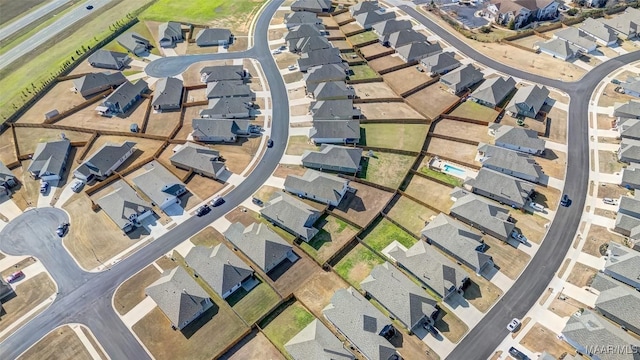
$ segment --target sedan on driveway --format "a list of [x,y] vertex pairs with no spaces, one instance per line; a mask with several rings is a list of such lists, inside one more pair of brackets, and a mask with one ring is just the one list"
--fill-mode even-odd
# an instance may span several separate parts
[[7,283],[11,283],[15,281],[24,276],[24,274],[22,271],[18,271],[11,274],[5,279]]

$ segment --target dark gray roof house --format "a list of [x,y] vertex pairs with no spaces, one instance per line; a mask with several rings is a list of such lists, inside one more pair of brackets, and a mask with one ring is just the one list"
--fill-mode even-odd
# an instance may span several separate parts
[[590,285],[590,287],[600,292],[594,306],[598,312],[607,318],[635,333],[640,335],[640,292],[637,291],[613,279],[598,272]]
[[422,59],[420,63],[424,70],[426,72],[432,75],[444,74],[462,65],[455,57],[454,53],[450,52],[441,52]]
[[97,68],[111,69],[116,70],[120,70],[128,64],[131,59],[129,58],[128,54],[118,52],[99,49],[89,56],[87,60],[90,65]]
[[416,279],[431,289],[444,299],[462,289],[468,281],[468,274],[458,265],[439,252],[435,247],[430,245],[423,241],[419,241],[406,251],[398,246],[393,247],[387,254],[395,261],[397,265],[411,273]]
[[640,189],[640,167],[636,164],[632,164],[623,169],[623,173],[622,177],[621,186],[630,189]]
[[408,20],[400,20],[392,19],[377,23],[372,26],[373,31],[379,36],[380,41],[384,43],[388,41],[390,35],[399,31],[411,29],[414,25]]
[[99,106],[95,109],[102,114],[124,114],[137,102],[142,98],[142,94],[148,91],[148,85],[144,80],[140,79],[134,84],[127,80],[123,83],[103,101],[101,106]]
[[497,106],[499,104],[515,89],[516,81],[511,77],[506,79],[502,77],[496,77],[485,81],[470,95],[472,99],[478,103],[492,108]]
[[420,42],[415,42],[404,45],[396,48],[396,51],[401,58],[406,62],[411,62],[418,61],[425,58],[442,52],[442,47],[438,42],[432,43],[422,41]]
[[478,251],[484,247],[481,235],[473,231],[463,223],[444,214],[440,213],[422,229],[421,233],[422,237],[448,254],[452,256],[479,274],[487,268],[493,267],[493,261],[491,256]]
[[51,180],[59,180],[63,174],[70,149],[71,149],[71,144],[68,139],[48,142],[38,143],[34,152],[31,158],[31,162],[28,168],[28,172],[35,178],[40,178],[46,181]]
[[511,235],[515,228],[515,224],[509,221],[510,217],[508,210],[502,207],[493,204],[471,193],[459,188],[455,188],[451,193],[460,196],[456,199],[449,212],[452,217],[469,225],[502,241],[506,241]]
[[164,48],[174,47],[176,43],[184,41],[184,37],[182,31],[181,24],[177,22],[170,21],[165,23],[161,23],[158,27],[158,33],[159,45]]
[[395,12],[388,12],[380,10],[372,10],[360,13],[353,16],[358,24],[365,29],[371,29],[374,24],[389,20],[397,18]]
[[2,190],[3,186],[6,190],[7,189],[16,185],[17,185],[16,178],[14,174],[0,161],[0,190]]
[[213,81],[207,83],[206,94],[209,99],[219,98],[240,97],[249,97],[243,101],[250,101],[255,99],[255,94],[247,83],[239,80],[229,80],[225,81]]
[[483,79],[483,73],[471,64],[466,65],[458,68],[440,77],[439,81],[443,84],[448,87],[451,92],[455,94],[459,93],[469,88]]
[[634,163],[640,162],[640,140],[636,140],[628,138],[623,138],[621,142],[620,141],[620,146],[617,154],[619,161],[627,163]]
[[184,268],[178,266],[172,270],[164,272],[163,276],[145,289],[145,294],[152,298],[171,323],[173,327],[181,330],[207,310],[214,305],[205,290],[200,287]]
[[244,283],[253,278],[254,271],[246,264],[231,250],[223,244],[218,244],[212,248],[201,246],[196,246],[191,249],[185,257],[186,264],[216,292],[220,296],[225,299],[241,287]]
[[109,218],[122,230],[126,233],[132,230],[138,225],[140,221],[149,216],[153,215],[153,212],[151,203],[143,199],[123,180],[119,180],[110,185],[113,191],[96,200],[96,202]]
[[204,118],[233,119],[248,119],[252,117],[254,113],[253,102],[251,97],[226,97],[224,98],[217,98],[209,99],[208,108],[200,110],[199,115]]
[[640,140],[640,119],[624,118],[621,117],[617,119],[617,127],[621,138],[627,138],[636,140]]
[[323,144],[319,151],[314,151],[306,150],[302,156],[302,163],[304,167],[320,170],[351,174],[355,174],[359,169],[362,156],[362,149],[355,147],[349,147],[327,144]]
[[384,43],[383,45],[387,45],[392,47],[396,49],[401,46],[415,42],[428,42],[427,36],[412,29],[406,29],[408,30],[403,30],[393,33],[388,36],[388,43]]
[[293,174],[287,176],[284,183],[284,189],[289,192],[305,198],[311,199],[331,206],[338,206],[341,201],[349,189],[349,180],[333,175],[310,169],[307,169],[304,175],[300,176]]
[[468,180],[465,184],[471,186],[474,193],[513,207],[519,209],[524,208],[530,199],[534,191],[534,185],[530,183],[493,170],[485,168],[481,168],[475,179]]
[[323,314],[328,321],[333,324],[336,328],[366,359],[377,360],[389,360],[396,359],[398,355],[393,345],[385,338],[381,335],[391,324],[391,320],[386,317],[359,293],[354,288],[350,288],[337,290],[332,297],[330,304],[323,309]]
[[617,32],[621,38],[626,39],[632,38],[638,35],[640,28],[640,10],[632,7],[627,7],[624,13],[617,15],[608,19],[600,19],[600,21],[610,28]]
[[294,360],[305,360],[309,359],[326,360],[350,360],[355,359],[354,355],[347,351],[343,343],[318,319],[314,319],[313,321],[298,333],[283,346]]
[[606,263],[603,272],[607,275],[636,289],[640,289],[640,252],[636,251],[618,243],[610,242],[608,245]]
[[81,77],[74,79],[73,82],[75,90],[81,94],[85,98],[97,93],[120,86],[127,81],[126,77],[120,72],[111,73],[107,72],[103,73],[90,73]]
[[495,137],[495,145],[499,147],[531,154],[534,155],[540,155],[544,153],[545,149],[545,140],[539,138],[536,131],[519,127],[515,127],[507,125],[502,125],[498,123],[494,123],[489,126],[488,133]]
[[353,87],[349,86],[343,81],[332,81],[328,82],[318,83],[316,87],[315,85],[312,92],[313,96],[316,101],[323,100],[340,100],[353,99],[355,96],[355,91]]
[[287,45],[290,52],[295,53],[305,53],[317,50],[327,49],[333,46],[325,36],[312,36],[310,37],[306,37],[294,39],[290,40]]
[[626,103],[614,103],[614,111],[613,115],[616,117],[630,118],[634,119],[640,119],[640,101],[630,100]]
[[110,143],[106,143],[94,153],[91,157],[86,160],[78,167],[74,171],[74,177],[85,181],[89,181],[95,178],[101,180],[103,180],[109,176],[127,160],[134,153],[136,142],[126,141],[119,145]]
[[561,39],[579,48],[581,52],[585,53],[589,53],[595,50],[597,46],[595,38],[588,34],[574,27],[566,27],[566,28],[559,30],[554,33],[554,37]]
[[162,78],[156,82],[152,103],[153,108],[157,110],[167,110],[180,109],[182,104],[183,88],[183,81],[174,77],[170,77],[166,78]]
[[[601,349],[612,347],[616,349],[629,349],[633,346],[637,346],[638,340],[628,334],[617,326],[589,310],[586,309],[571,316],[561,333],[561,338],[582,354],[590,354],[596,346]],[[637,355],[630,352],[613,352],[601,351],[592,359],[609,360],[637,360]]]
[[197,174],[210,177],[216,179],[223,173],[226,168],[224,162],[221,161],[219,152],[213,149],[190,142],[188,142],[178,148],[179,149],[174,149],[174,153],[169,159],[172,165],[183,169],[192,171]]
[[297,0],[291,4],[291,10],[295,12],[300,11],[305,11],[315,13],[329,12],[332,6],[331,1],[329,0]]
[[288,13],[284,17],[284,22],[288,28],[298,25],[303,24],[312,24],[316,25],[318,24],[322,24],[322,20],[318,17],[316,13],[305,11],[297,11]]
[[236,142],[238,137],[245,137],[249,135],[250,120],[234,119],[217,119],[202,118],[198,119],[192,119],[192,123],[193,131],[191,135],[195,141],[210,142]]
[[200,72],[202,82],[220,81],[229,80],[239,80],[246,81],[249,77],[249,73],[244,69],[242,65],[220,65],[218,66],[211,66],[203,67]]
[[595,38],[598,43],[605,46],[610,46],[616,44],[618,39],[616,32],[612,29],[608,27],[600,21],[592,18],[586,18],[581,25],[579,29],[585,33],[590,35]]
[[544,176],[542,169],[529,154],[491,145],[480,143],[478,146],[478,160],[482,163],[482,167],[490,169],[528,181],[536,183],[540,182],[541,177]]
[[355,107],[352,99],[344,99],[342,100],[321,100],[312,102],[309,107],[313,120],[348,120],[361,117],[361,113],[360,109]]
[[187,192],[185,184],[162,165],[157,160],[153,160],[142,167],[143,172],[132,179],[133,184],[152,201],[156,205],[165,212],[172,205],[181,203],[179,197]]
[[299,70],[302,72],[308,71],[309,68],[316,66],[330,64],[339,64],[343,61],[340,55],[340,50],[336,48],[325,48],[323,49],[313,50],[303,54],[297,61]]
[[201,47],[212,46],[222,46],[227,45],[233,42],[233,36],[230,30],[222,28],[209,28],[200,30],[196,36],[195,40],[197,46]]
[[355,144],[359,142],[360,136],[360,120],[313,120],[313,126],[309,133],[309,138],[316,144]]
[[316,66],[309,68],[305,74],[303,74],[303,79],[307,85],[307,87],[312,84],[331,81],[343,81],[347,79],[346,65],[341,63],[337,64],[328,64]]
[[128,51],[133,54],[137,56],[146,56],[153,47],[150,41],[139,34],[134,32],[127,32],[117,37],[116,41]]
[[316,209],[294,197],[284,193],[276,192],[260,211],[262,217],[270,221],[278,226],[308,242],[320,231],[312,226],[319,219],[322,214]]
[[291,245],[284,240],[264,223],[253,223],[246,227],[237,221],[231,225],[224,233],[225,238],[231,242],[235,247],[241,251],[248,257],[261,269],[267,273],[288,258],[295,256]]
[[377,265],[365,279],[360,284],[361,288],[390,312],[393,317],[397,319],[410,331],[423,326],[426,323],[433,323],[438,315],[439,311],[436,301],[421,288],[404,275],[402,272],[386,261],[384,264]]
[[535,85],[530,86],[525,86],[519,89],[510,101],[505,109],[516,117],[518,115],[533,118],[535,118],[543,106],[547,101],[550,92],[545,86]]
[[[13,293],[14,291],[10,284],[7,283],[4,279],[0,278],[0,300]],[[1,301],[0,303],[0,313],[3,311]]]
[[310,37],[321,36],[325,34],[325,30],[324,25],[320,24],[301,24],[290,28],[288,32],[284,37],[284,40],[287,42],[302,38],[306,38]]
[[357,3],[352,6],[349,7],[349,11],[352,16],[372,11],[380,10],[380,8],[377,0],[372,0],[374,1],[362,1]]

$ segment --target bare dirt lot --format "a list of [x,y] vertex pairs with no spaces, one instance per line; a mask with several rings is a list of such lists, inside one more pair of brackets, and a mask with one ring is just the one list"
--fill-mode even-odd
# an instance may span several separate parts
[[598,225],[592,224],[589,229],[582,251],[588,254],[598,257],[602,257],[606,252],[606,244],[613,242],[620,244],[624,244],[624,237],[611,232],[606,228]]
[[161,274],[154,265],[149,265],[138,273],[121,284],[118,288],[114,295],[113,302],[114,306],[120,315],[124,315],[132,309],[146,297],[145,292],[145,288],[150,285],[155,281],[160,278]]
[[225,164],[229,170],[234,173],[239,174],[247,167],[254,156],[256,155],[261,140],[258,136],[257,138],[240,138],[237,143],[233,144],[216,145],[214,149],[218,150],[225,160]]
[[549,140],[562,144],[566,144],[567,136],[567,112],[560,109],[556,106],[551,107],[545,106],[542,110],[547,112],[547,122],[550,122]]
[[[269,275],[275,282],[275,289],[284,299],[292,293],[299,287],[305,283],[316,272],[322,271],[320,267],[302,251],[298,250],[294,251],[300,258],[288,268],[284,269],[279,269],[282,265],[270,271]],[[285,271],[281,275],[280,271]]]
[[387,53],[389,52],[393,53],[393,49],[383,46],[380,42],[369,45],[359,48],[359,49],[362,54],[367,60],[370,58],[378,56],[381,54]]
[[298,165],[279,164],[273,174],[274,176],[282,178],[286,178],[289,175],[295,175],[302,176],[308,170],[302,166]]
[[152,110],[149,116],[147,127],[145,133],[153,135],[165,136],[169,136],[174,129],[178,125],[180,118],[180,111],[156,112]]
[[555,357],[560,357],[563,353],[575,354],[575,350],[565,342],[558,339],[556,334],[554,332],[538,323],[536,323],[522,339],[520,343],[529,350],[533,352],[540,352],[545,351]]
[[352,85],[355,91],[357,98],[364,99],[379,99],[396,98],[400,98],[386,83],[382,82],[373,82],[375,83],[357,84]]
[[450,208],[453,203],[450,196],[451,188],[417,175],[408,176],[409,184],[405,191],[408,195],[412,196],[441,211],[441,212],[448,213]]
[[[399,56],[394,54],[381,57],[368,61],[369,66],[373,69],[378,72],[384,72],[397,66],[400,66],[406,64]],[[384,49],[389,50],[380,44],[381,49],[380,50]],[[369,45],[368,47],[373,46],[373,45]],[[414,68],[413,71],[417,72]],[[380,45],[378,43],[374,45]]]
[[[64,136],[72,142],[87,142],[93,134],[89,132],[63,131],[53,129],[35,128],[26,128],[16,127],[15,130],[20,154],[23,155],[32,154],[35,150],[39,142],[43,142],[59,140],[61,139],[61,134],[64,133]],[[10,133],[11,129],[6,131]]]
[[391,103],[382,102],[378,103],[368,103],[358,104],[358,106],[361,110],[363,115],[366,119],[424,119],[424,117],[409,106],[403,103]]
[[308,308],[312,313],[318,317],[322,317],[322,311],[329,303],[334,293],[339,289],[347,288],[348,284],[345,281],[333,272],[318,271],[308,278],[306,282],[296,290],[294,294],[298,300]]
[[[187,187],[195,196],[195,198],[199,198],[201,200],[205,200],[209,198],[224,188],[224,184],[220,182],[207,177],[197,175],[193,174],[186,183]],[[190,209],[190,207],[186,209]]]
[[[73,80],[66,80],[58,83],[38,101],[22,116],[19,118],[18,122],[29,123],[42,123],[45,119],[44,114],[55,109],[61,113],[79,105],[87,100],[80,93],[76,93],[71,89],[74,88]],[[88,106],[95,114],[94,109],[99,103],[97,102]]]
[[559,179],[563,180],[565,176],[566,164],[566,155],[564,152],[556,151],[550,149],[546,149],[544,156],[537,156],[533,158],[542,168],[542,169],[546,175]]
[[[588,308],[588,306],[574,299],[563,294],[559,294],[555,299],[554,298],[548,308],[557,315],[563,317],[568,317],[574,314],[580,310]],[[559,299],[562,296],[564,300]]]
[[407,97],[406,100],[411,106],[430,119],[434,119],[439,115],[458,101],[460,99],[455,95],[449,93],[444,86],[439,83],[435,83]]
[[629,196],[633,193],[620,185],[602,183],[597,188],[598,198],[602,198],[609,197],[607,198],[617,199],[621,196]]
[[433,133],[449,136],[486,143],[490,143],[493,138],[489,134],[488,136],[487,126],[476,124],[446,119],[442,119],[437,122],[433,128]]
[[[383,78],[390,87],[399,94],[402,94],[417,87],[426,83],[432,79],[429,75],[424,72],[420,72],[415,69],[415,67],[409,67],[403,69],[391,72],[383,75]],[[373,60],[375,61],[382,60],[389,57]]]
[[464,291],[464,298],[482,312],[487,312],[492,305],[497,301],[499,297],[503,294],[502,290],[483,277],[477,275],[472,271],[469,272],[470,283]]
[[538,244],[543,240],[544,234],[546,230],[544,227],[545,224],[549,223],[549,220],[535,214],[530,214],[524,213],[517,211],[511,211],[510,216],[516,219],[516,227],[522,234],[526,236],[528,240]]
[[281,354],[279,350],[266,338],[262,332],[254,331],[239,343],[240,347],[235,346],[221,357],[219,359],[230,360],[260,359],[279,360],[286,360],[285,356]]
[[599,171],[603,173],[613,174],[621,171],[623,167],[623,163],[618,161],[617,154],[611,151],[598,150],[599,167]]
[[78,336],[71,327],[65,325],[54,330],[45,336],[18,358],[21,360],[60,359],[67,359],[90,360],[93,358]]
[[11,129],[5,129],[0,135],[0,161],[4,164],[8,164],[17,161],[17,157],[15,151],[15,145],[13,135]]
[[442,306],[435,323],[435,326],[440,332],[445,337],[450,341],[456,344],[469,329],[468,326],[452,313]]
[[393,194],[362,184],[355,182],[351,182],[350,186],[356,189],[356,193],[348,193],[338,207],[332,211],[338,215],[363,227],[377,217],[380,212],[391,198]]
[[[2,301],[3,313],[0,323],[0,332],[7,328],[55,293],[56,287],[47,273],[41,273],[29,278],[24,279],[14,287],[15,296],[9,296]],[[36,311],[36,314],[43,310],[43,309]]]
[[548,208],[555,209],[558,205],[561,195],[560,190],[554,188],[548,187],[536,186],[535,189],[536,193],[535,197],[535,201],[540,204]]
[[477,146],[443,139],[431,137],[430,136],[427,151],[428,152],[435,155],[439,155],[444,157],[457,160],[462,163],[470,164],[480,166],[481,164],[475,160],[477,152]]
[[617,85],[610,83],[605,86],[602,94],[599,99],[598,106],[609,107],[607,106],[612,106],[616,103],[622,103],[626,102],[630,100],[638,100],[632,96],[626,94],[622,94],[615,91],[615,88],[620,85]]
[[616,119],[613,117],[608,116],[604,114],[598,114],[597,117],[597,125],[598,129],[609,130],[613,129],[612,128],[612,124]]
[[531,258],[531,256],[522,251],[517,249],[506,243],[498,240],[490,236],[482,236],[489,248],[486,253],[492,257],[496,266],[508,277],[514,281],[528,263]]
[[598,270],[578,262],[576,262],[566,281],[578,287],[585,287],[590,285],[593,278]]

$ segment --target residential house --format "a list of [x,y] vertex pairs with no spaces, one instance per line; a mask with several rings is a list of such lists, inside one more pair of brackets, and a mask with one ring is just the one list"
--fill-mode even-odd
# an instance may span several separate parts
[[450,92],[457,94],[469,88],[483,79],[484,76],[482,72],[469,63],[466,66],[460,67],[441,76],[439,80],[441,83],[448,87]]
[[209,99],[208,108],[200,110],[199,114],[202,118],[223,119],[248,119],[254,116],[254,105],[250,97],[229,97],[225,98],[219,98]]
[[329,12],[332,6],[331,1],[329,0],[295,0],[291,5],[291,10],[295,12],[302,11],[317,13]]
[[523,0],[491,0],[487,7],[488,15],[493,21],[504,26],[508,26],[517,30],[527,25],[533,21],[551,20],[557,17],[559,4],[552,0],[537,0],[533,1]]
[[347,99],[343,100],[325,100],[315,101],[310,104],[309,108],[314,121],[317,120],[349,120],[361,117],[361,112],[359,108],[354,107],[353,100],[351,99]]
[[287,194],[278,192],[274,194],[271,198],[260,211],[261,216],[278,226],[307,242],[308,242],[320,231],[312,226],[319,219],[322,213],[309,205]]
[[141,226],[140,222],[146,218],[154,215],[151,203],[143,199],[123,180],[119,180],[111,184],[112,191],[96,200],[96,203],[105,213],[123,232],[127,233],[133,230],[137,227]]
[[636,289],[640,289],[640,252],[636,251],[618,243],[610,242],[608,245],[606,263],[603,270],[604,274],[608,275],[615,279]]
[[627,138],[623,138],[620,145],[617,155],[618,156],[618,160],[625,163],[629,163],[640,162],[640,140],[635,140]]
[[511,150],[504,148],[482,143],[478,144],[478,154],[476,159],[482,163],[482,167],[486,168],[527,181],[538,183],[544,175],[542,168],[535,161],[529,154]]
[[[4,299],[4,298],[13,293],[14,293],[14,291],[11,285],[7,283],[4,279],[0,278],[0,300]],[[3,309],[2,304],[0,301],[0,314],[3,314]]]
[[640,335],[640,292],[637,291],[611,278],[598,272],[591,283],[590,287],[600,292],[594,306],[598,312],[605,317],[624,327],[626,329]]
[[412,62],[416,62],[428,57],[442,52],[442,48],[440,44],[436,42],[432,44],[432,43],[422,41],[420,42],[415,42],[404,45],[396,48],[396,52],[402,60],[408,63]]
[[173,328],[181,330],[213,306],[213,304],[206,291],[199,286],[198,284],[184,268],[179,266],[171,270],[166,271],[160,278],[145,289],[145,294],[151,298],[159,307],[171,323]]
[[640,97],[640,77],[629,77],[627,81],[620,84],[624,93],[628,95],[636,97]]
[[312,24],[300,24],[289,29],[288,33],[284,36],[284,40],[288,43],[298,39],[325,35],[326,31],[325,30],[324,25]]
[[381,10],[372,10],[370,11],[364,12],[354,15],[355,22],[365,29],[367,30],[371,29],[374,24],[389,20],[397,18],[395,12],[388,12]]
[[593,349],[605,349],[609,348],[618,349],[632,349],[632,345],[637,347],[638,341],[617,326],[587,309],[583,309],[570,317],[561,333],[560,337],[580,353],[594,360],[636,360],[638,356],[630,351],[609,352],[603,351],[595,353]]
[[178,43],[184,41],[181,24],[177,22],[170,21],[165,23],[161,23],[158,27],[158,33],[159,45],[164,48],[170,48],[174,47]]
[[242,65],[220,65],[218,66],[211,66],[203,67],[200,72],[201,77],[201,81],[205,83],[213,81],[238,80],[241,80],[246,82],[250,76],[247,70],[244,69]]
[[234,38],[230,30],[222,28],[208,28],[200,30],[196,36],[195,41],[197,46],[201,47],[214,46],[226,46],[232,43]]
[[589,35],[593,37],[598,44],[605,46],[612,46],[617,44],[618,38],[616,32],[612,29],[608,27],[603,23],[593,18],[588,17],[584,20],[579,28],[582,32]]
[[343,343],[318,319],[314,320],[287,342],[284,346],[291,357],[295,360],[317,359],[322,360],[351,360],[355,359],[354,355],[347,351]]
[[126,66],[130,61],[128,54],[124,53],[99,49],[92,54],[87,58],[88,62],[92,67],[117,70],[120,70]]
[[432,290],[444,300],[454,293],[462,293],[469,279],[467,273],[459,266],[438,251],[435,247],[430,245],[423,241],[419,241],[408,249],[404,249],[401,245],[396,245],[389,250],[388,254],[396,263],[401,268],[406,270],[416,278],[420,282]]
[[495,146],[530,154],[535,155],[542,155],[545,150],[545,140],[539,138],[537,131],[495,123],[489,126],[488,134],[495,137]]
[[107,72],[103,73],[90,73],[73,80],[74,88],[76,92],[80,92],[81,95],[86,98],[90,96],[119,86],[127,81],[126,77],[120,72],[111,73]]
[[636,164],[632,164],[623,169],[623,173],[622,177],[621,186],[622,186],[628,189],[640,189],[640,167]]
[[220,243],[212,248],[201,246],[196,246],[192,248],[184,258],[186,264],[195,271],[198,277],[202,279],[223,299],[225,299],[244,286],[249,286],[253,279],[254,271],[238,257],[238,255],[223,244]]
[[494,77],[496,78],[489,79],[483,82],[470,96],[472,100],[480,104],[491,108],[495,108],[499,104],[513,91],[515,90],[516,81],[511,77],[506,79],[502,77]]
[[396,49],[402,46],[415,42],[428,42],[427,36],[412,29],[403,30],[393,33],[388,36],[388,42],[382,44],[391,47]]
[[581,53],[580,49],[576,46],[566,41],[559,39],[555,38],[545,42],[536,42],[533,47],[541,52],[562,60],[567,61],[576,57],[580,55]]
[[156,82],[153,98],[152,105],[155,110],[169,110],[180,109],[182,104],[183,88],[183,81],[174,77],[170,77],[166,78],[162,78]]
[[88,182],[94,179],[99,180],[103,180],[110,176],[136,151],[135,142],[125,141],[119,145],[111,143],[106,143],[102,146],[78,167],[74,171],[73,176],[83,181]]
[[636,140],[640,140],[640,119],[636,119],[619,117],[616,121],[616,126],[618,130],[620,137],[630,139]]
[[360,120],[314,120],[313,125],[309,132],[309,137],[313,143],[317,145],[324,144],[357,144],[360,139]]
[[519,89],[506,107],[506,111],[513,116],[521,116],[535,118],[542,108],[546,103],[550,92],[545,86],[535,85],[525,86]]
[[323,20],[319,18],[316,13],[305,11],[296,11],[288,13],[284,16],[284,22],[287,28],[290,28],[299,25],[304,24],[321,25]]
[[156,160],[154,160],[141,167],[145,171],[132,179],[134,185],[148,197],[154,205],[158,206],[161,210],[166,212],[173,204],[181,204],[179,197],[187,192],[186,185]]
[[0,191],[3,188],[7,190],[12,187],[16,186],[19,183],[17,183],[15,175],[8,168],[5,164],[0,161]]
[[312,95],[316,101],[327,100],[340,100],[355,99],[355,91],[353,87],[349,86],[343,81],[333,81],[320,83],[313,87]]
[[382,43],[388,42],[390,35],[399,31],[412,29],[413,25],[410,20],[400,20],[392,19],[388,20],[371,25],[373,30],[377,35]]
[[129,52],[137,56],[143,57],[148,55],[150,51],[153,47],[150,41],[139,34],[134,32],[127,32],[117,37],[116,41]]
[[288,175],[284,182],[284,189],[289,192],[296,195],[317,201],[330,206],[338,206],[347,192],[351,189],[349,186],[349,180],[336,176],[310,169],[307,169],[303,176],[295,175]]
[[192,125],[193,129],[192,136],[194,141],[207,142],[236,142],[238,137],[247,137],[250,133],[249,129],[250,125],[250,120],[232,119],[216,119],[201,118],[197,119],[192,119]]
[[332,48],[333,46],[325,36],[309,36],[311,37],[306,37],[294,39],[290,40],[287,45],[290,52],[295,53],[304,53],[311,52],[317,50]]
[[392,327],[391,320],[385,316],[352,287],[345,289],[339,289],[333,295],[330,302],[323,310],[323,315],[367,360],[387,360],[398,359],[398,354],[393,346],[383,335]]
[[640,119],[640,101],[630,100],[626,103],[614,103],[614,111],[613,116],[623,118]]
[[288,243],[272,230],[265,223],[253,223],[246,227],[242,224],[238,222],[232,224],[224,234],[225,238],[234,245],[234,249],[238,249],[254,262],[261,270],[267,273],[283,262],[288,259],[292,259],[296,257],[290,244]]
[[420,63],[424,71],[431,76],[441,75],[446,73],[461,66],[461,64],[455,57],[454,53],[450,52],[441,52],[422,59]]
[[324,48],[326,49],[313,50],[307,53],[303,53],[301,57],[297,60],[299,70],[302,72],[308,71],[308,69],[316,66],[330,64],[339,64],[343,61],[340,55],[340,50],[336,48]]
[[360,163],[362,156],[362,149],[355,147],[349,147],[327,144],[322,144],[319,151],[306,150],[303,154],[301,159],[303,166],[322,171],[329,171],[341,173],[352,174],[357,173],[360,167]]
[[337,64],[326,64],[308,68],[306,73],[302,76],[308,88],[311,84],[315,84],[324,82],[335,81],[342,81],[346,80],[347,76],[346,67],[343,63]]
[[637,37],[640,30],[640,9],[636,9],[632,7],[627,7],[624,13],[618,14],[609,19],[599,19],[603,24],[616,32],[621,39],[625,40]]
[[470,226],[492,236],[501,241],[507,241],[515,229],[515,224],[510,220],[509,210],[489,202],[481,198],[474,194],[460,188],[456,188],[451,192],[452,198],[455,201],[449,212],[450,216],[469,225]]
[[389,263],[386,262],[373,268],[371,272],[360,284],[361,288],[371,297],[387,309],[393,318],[398,320],[411,332],[425,324],[433,325],[439,313],[439,308],[435,299],[430,296],[421,288],[404,275],[402,272]]
[[39,178],[45,181],[53,181],[60,180],[66,168],[66,164],[71,147],[71,142],[67,139],[62,139],[62,140],[38,143],[34,152],[31,158],[31,162],[27,170],[33,178],[37,179]]
[[362,1],[357,3],[352,6],[349,7],[349,11],[352,17],[354,17],[362,13],[367,13],[367,12],[380,10],[380,7],[377,0],[374,0],[370,1]]
[[140,79],[134,84],[127,80],[123,83],[102,102],[102,106],[98,106],[96,110],[103,115],[118,114],[124,114],[130,109],[142,98],[142,94],[148,90],[148,85],[144,80]]
[[172,165],[178,168],[193,172],[202,176],[206,176],[217,180],[221,174],[222,175],[226,169],[225,163],[221,159],[219,152],[210,148],[190,142],[187,142],[183,145],[178,145],[173,149],[174,153],[169,159]]
[[207,83],[206,92],[207,99],[228,98],[246,98],[242,101],[247,102],[255,100],[255,94],[247,83],[239,80],[230,80],[226,81],[213,81]]
[[577,47],[581,52],[586,54],[591,52],[595,50],[597,46],[596,39],[590,35],[574,27],[568,27],[557,31],[554,33],[554,37],[565,41]]
[[482,236],[473,231],[463,223],[444,214],[440,213],[423,228],[421,232],[422,237],[429,243],[439,248],[463,264],[470,268],[478,274],[480,274],[486,269],[493,267],[494,264],[491,256],[480,252],[486,246],[482,241]]
[[614,227],[614,231],[633,239],[640,239],[640,195],[635,197],[622,196],[619,201],[616,219]]
[[472,192],[518,209],[524,208],[531,198],[534,192],[534,185],[528,182],[521,180],[515,178],[496,171],[485,168],[481,168],[475,179],[468,180],[465,184],[472,187]]

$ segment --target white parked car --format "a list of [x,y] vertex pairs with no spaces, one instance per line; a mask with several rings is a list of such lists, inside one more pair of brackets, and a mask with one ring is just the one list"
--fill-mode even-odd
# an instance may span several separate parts
[[288,70],[291,70],[292,71],[296,69],[298,67],[295,65],[290,65],[289,67],[288,65]]
[[515,318],[507,325],[507,329],[511,332],[515,331],[520,325],[520,320]]
[[617,205],[617,201],[615,199],[609,198],[603,198],[603,202],[606,204],[613,205]]
[[532,201],[529,205],[531,208],[537,211],[542,212],[545,210],[544,206],[541,205],[537,203],[533,202]]
[[81,180],[75,180],[71,186],[72,191],[76,192],[76,193],[80,192],[80,191],[83,187],[84,186],[84,182]]
[[272,54],[277,55],[277,54],[281,54],[281,50],[277,49],[273,51]]

